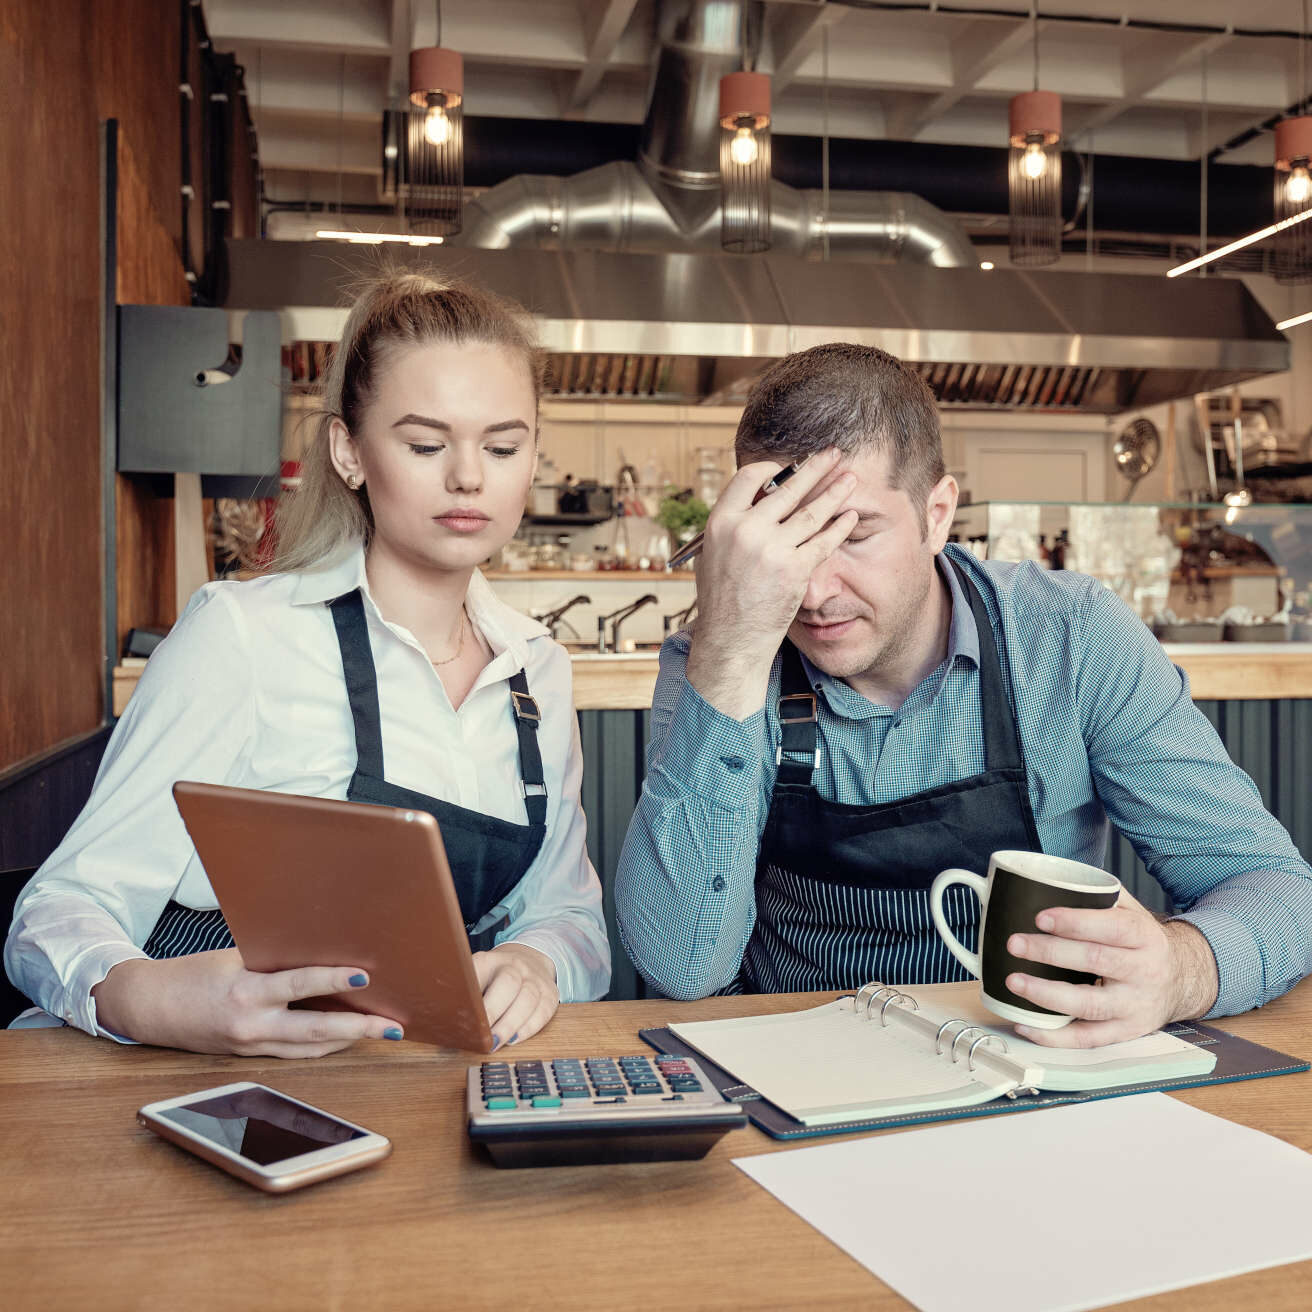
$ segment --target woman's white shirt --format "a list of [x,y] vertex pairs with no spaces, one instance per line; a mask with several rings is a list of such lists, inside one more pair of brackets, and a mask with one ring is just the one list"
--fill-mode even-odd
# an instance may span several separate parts
[[555,963],[561,1001],[595,1000],[609,985],[610,959],[598,880],[587,856],[580,793],[582,768],[569,657],[543,626],[503,604],[476,570],[468,589],[467,610],[494,654],[457,710],[423,649],[409,631],[382,618],[368,592],[360,548],[327,569],[204,585],[151,658],[108,745],[87,806],[20,898],[5,949],[5,964],[14,983],[48,1012],[91,1033],[99,1033],[91,990],[122,960],[145,957],[142,949],[170,898],[193,909],[218,905],[170,793],[173,782],[183,779],[343,799],[357,764],[353,728],[329,601],[358,586],[362,591],[378,684],[386,781],[510,822],[527,824],[508,679],[522,667],[542,716],[538,734],[548,795],[546,839],[522,881],[478,926],[509,918],[496,941],[514,940],[542,951]]

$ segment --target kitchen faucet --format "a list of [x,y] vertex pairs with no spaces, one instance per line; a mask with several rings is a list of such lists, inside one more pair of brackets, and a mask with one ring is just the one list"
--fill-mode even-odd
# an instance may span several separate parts
[[571,608],[577,604],[590,604],[590,596],[580,594],[570,599],[555,609],[536,616],[543,624],[549,628],[552,638],[556,638],[556,629],[564,614]]
[[681,610],[667,615],[662,616],[663,633],[666,637],[687,625],[692,613],[696,608],[697,603],[695,598],[690,604]]
[[[603,654],[610,650],[619,651],[619,629],[622,622],[643,606],[656,603],[658,599],[655,594],[646,594],[631,604],[608,615],[598,617],[598,652]],[[606,626],[608,622],[612,623],[611,638],[611,646],[608,650],[606,636]]]

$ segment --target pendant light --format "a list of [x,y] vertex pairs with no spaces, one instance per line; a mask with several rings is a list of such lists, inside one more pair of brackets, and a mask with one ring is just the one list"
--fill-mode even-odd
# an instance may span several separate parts
[[[1293,218],[1312,208],[1312,176],[1309,172],[1309,164],[1312,159],[1312,117],[1304,113],[1278,122],[1275,131],[1274,216],[1277,224]],[[1282,283],[1301,283],[1312,281],[1312,225],[1300,223],[1289,225],[1278,232],[1275,247],[1275,278]],[[1302,28],[1299,51],[1300,110],[1307,109],[1306,55],[1307,39],[1307,0],[1302,1]]]
[[[744,69],[720,78],[719,96],[721,205],[721,247],[734,253],[756,253],[770,249],[772,167],[770,136],[771,110],[771,86],[769,76]],[[742,42],[744,67],[747,61],[746,5],[743,6]]]
[[1011,98],[1009,110],[1009,198],[1010,258],[1013,265],[1038,266],[1054,263],[1059,259],[1061,247],[1061,152],[1062,108],[1059,94],[1039,90],[1037,9],[1032,7],[1034,90]]
[[403,199],[409,230],[418,234],[448,236],[460,231],[462,219],[463,149],[463,56],[441,45],[441,1],[435,4],[436,45],[412,50],[409,57],[409,110],[405,117],[405,171],[407,175]]

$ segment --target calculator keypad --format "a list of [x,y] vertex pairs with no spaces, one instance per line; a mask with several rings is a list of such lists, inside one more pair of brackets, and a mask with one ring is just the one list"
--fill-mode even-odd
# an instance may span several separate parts
[[491,1111],[549,1110],[594,1105],[677,1103],[705,1090],[698,1071],[684,1058],[664,1055],[643,1056],[564,1058],[547,1061],[483,1062],[478,1069],[478,1087],[484,1109]]

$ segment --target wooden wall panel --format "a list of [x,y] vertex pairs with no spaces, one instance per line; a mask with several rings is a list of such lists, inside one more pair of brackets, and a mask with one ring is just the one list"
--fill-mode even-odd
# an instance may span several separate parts
[[[117,650],[121,651],[128,630],[134,627],[170,627],[177,617],[174,582],[173,500],[159,492],[160,480],[118,475],[116,488],[117,526]],[[178,214],[171,229],[164,223],[140,162],[140,156],[125,135],[119,135],[117,301],[121,304],[189,305],[190,293],[177,247]]]
[[156,215],[176,247],[180,234],[180,189],[181,155],[178,81],[181,10],[178,0],[98,0],[92,5],[78,6],[89,15],[93,33],[94,85],[97,117],[118,119],[121,139],[128,141],[141,172],[141,179]]
[[102,553],[98,302],[99,148],[96,115],[74,90],[92,82],[91,33],[62,6],[0,0],[0,79],[7,107],[0,115],[0,164],[4,178],[4,220],[0,228],[0,439],[0,516],[5,546],[0,562],[0,614],[6,618],[0,674],[0,771],[96,727],[102,719],[101,601]]
[[[6,635],[0,649],[0,773],[98,727],[105,716],[101,486],[100,197],[99,124],[103,117],[118,117],[132,191],[119,216],[119,244],[127,266],[121,291],[133,300],[188,303],[178,255],[180,147],[177,76],[181,8],[177,0],[106,0],[74,6],[0,0],[0,79],[7,111],[0,114],[0,171],[5,179],[0,244],[0,450],[0,515],[6,548],[0,559],[0,615],[6,616]],[[135,556],[133,568],[148,577],[172,566],[159,534],[160,509],[144,489],[134,489],[121,510],[128,542],[146,542],[157,557]]]
[[[118,184],[118,233],[116,299],[119,304],[188,305],[191,297],[180,257],[181,207],[179,196],[181,160],[178,90],[179,6],[173,0],[118,0],[103,11],[116,11],[114,31],[127,27],[135,35],[113,69],[103,68],[99,101],[102,115],[119,121]],[[176,620],[172,499],[159,493],[159,482],[118,476],[116,489],[117,597],[117,650],[131,627],[168,627]],[[112,32],[103,31],[104,41],[113,44]]]

